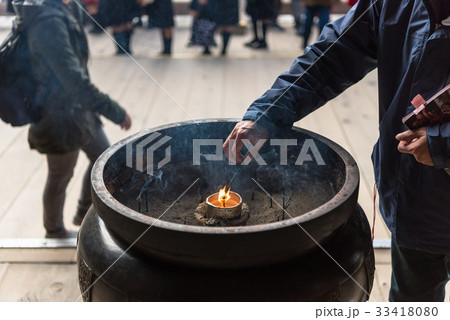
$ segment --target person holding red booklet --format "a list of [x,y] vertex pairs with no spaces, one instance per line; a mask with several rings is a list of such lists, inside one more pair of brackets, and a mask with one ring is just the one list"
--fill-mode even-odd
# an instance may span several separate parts
[[[417,93],[428,99],[450,82],[450,40],[450,0],[413,0],[409,1],[359,0],[345,16],[325,26],[317,42],[306,49],[303,55],[298,57],[288,71],[278,76],[271,88],[250,105],[241,122],[236,125],[224,145],[224,151],[230,159],[243,160],[240,151],[243,145],[242,139],[249,139],[254,145],[259,139],[276,135],[338,95],[373,69],[378,68],[379,104],[379,138],[373,150],[372,157],[376,182],[380,196],[380,209],[384,219],[392,234],[392,278],[389,299],[393,301],[443,301],[450,268],[450,178],[444,169],[450,168],[450,123],[444,122],[413,130],[407,130],[401,119],[415,109],[410,102]],[[229,151],[230,139],[236,139],[236,156]]]

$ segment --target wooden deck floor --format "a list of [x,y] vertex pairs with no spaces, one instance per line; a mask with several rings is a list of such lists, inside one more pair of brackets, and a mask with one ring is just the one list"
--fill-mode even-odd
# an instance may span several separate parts
[[[228,57],[201,57],[199,48],[186,48],[189,36],[189,29],[177,29],[175,35],[174,54],[172,58],[162,58],[157,54],[160,49],[160,34],[155,30],[137,30],[133,41],[134,61],[127,57],[115,57],[112,41],[106,35],[89,36],[92,57],[90,66],[93,82],[103,91],[109,94],[126,108],[133,118],[133,129],[125,133],[105,119],[105,129],[111,142],[115,142],[143,129],[182,120],[210,118],[240,118],[250,103],[267,89],[279,73],[288,69],[292,61],[300,52],[300,40],[291,29],[283,33],[269,33],[269,51],[252,51],[243,47],[243,43],[249,40],[250,35],[233,37]],[[27,143],[27,128],[13,128],[0,122],[0,177],[0,238],[43,238],[41,198],[47,170],[44,157],[29,149]],[[362,81],[322,108],[296,124],[321,134],[337,142],[349,151],[357,161],[361,172],[361,182],[359,200],[371,223],[373,219],[373,189],[374,181],[370,159],[372,147],[377,138],[377,77],[374,71]],[[76,266],[69,261],[62,264],[35,261],[27,264],[0,259],[0,301],[74,301],[79,294],[76,284]],[[377,251],[377,270],[373,296],[376,301],[386,301],[390,270],[389,250],[381,249]],[[65,219],[67,227],[74,228],[70,222],[75,210],[83,172],[87,165],[87,158],[82,154],[77,164],[74,177],[68,188],[65,210]],[[378,212],[374,236],[379,239],[390,238],[389,233]],[[0,31],[0,40],[6,35],[6,31]]]

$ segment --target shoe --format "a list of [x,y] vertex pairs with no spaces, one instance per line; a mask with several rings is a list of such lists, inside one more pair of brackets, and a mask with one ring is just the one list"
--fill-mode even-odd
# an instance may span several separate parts
[[133,17],[132,23],[133,27],[143,27],[143,23],[141,18],[139,17],[135,17],[134,19]]
[[212,54],[208,47],[205,47],[204,51],[203,49],[202,55],[206,55],[207,56]]
[[78,231],[65,229],[55,232],[48,232],[46,233],[45,238],[52,239],[57,239],[55,238],[62,239],[77,238],[78,234]]
[[264,41],[260,41],[252,48],[257,49],[267,49],[268,47],[266,42]]
[[244,46],[254,48],[256,44],[257,45],[259,42],[259,40],[257,39],[253,39],[253,40],[249,42],[244,44]]

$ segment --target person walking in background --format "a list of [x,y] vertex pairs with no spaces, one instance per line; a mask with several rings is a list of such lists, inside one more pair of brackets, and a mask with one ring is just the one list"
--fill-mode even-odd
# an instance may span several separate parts
[[86,10],[92,18],[92,21],[91,19],[86,17],[85,21],[91,24],[91,28],[88,33],[95,34],[99,34],[103,32],[102,28],[99,25],[98,20],[99,22],[99,17],[98,13],[99,9],[99,4],[100,0],[83,0],[83,3],[86,8]]
[[193,0],[190,5],[191,13],[193,17],[192,34],[190,41],[188,46],[201,46],[204,48],[203,55],[211,55],[210,47],[217,45],[214,39],[214,34],[216,27],[215,17],[216,13],[215,14],[214,8],[208,0]]
[[132,22],[135,17],[140,15],[140,6],[137,2],[137,0],[100,0],[99,9],[99,20],[103,27],[112,26],[113,34],[117,48],[116,55],[131,54],[130,46],[131,38],[133,31],[133,26]]
[[272,0],[273,6],[273,15],[270,22],[270,28],[280,31],[285,31],[285,29],[277,23],[277,21],[281,8],[282,4],[281,0]]
[[163,49],[161,53],[163,55],[171,55],[172,51],[173,28],[174,26],[174,17],[172,0],[155,0],[146,6],[146,12],[148,16],[149,20],[149,26],[159,28],[162,30],[162,35]]
[[297,35],[303,35],[302,20],[303,6],[300,0],[292,0],[291,5],[295,23],[295,30]]
[[207,0],[212,5],[212,9],[214,17],[215,23],[216,21],[217,29],[221,35],[222,41],[222,45],[221,54],[226,55],[229,40],[233,32],[235,27],[239,21],[239,9],[238,0]]
[[307,47],[310,36],[314,18],[317,15],[319,19],[319,34],[321,33],[324,27],[329,21],[330,11],[332,6],[341,0],[302,0],[305,7],[305,14],[306,16],[304,24],[304,31],[303,35],[304,39],[303,46],[303,50]]
[[14,13],[14,8],[13,10],[12,1],[14,0],[8,0],[7,5],[7,12],[12,13]]
[[[274,14],[273,0],[247,0],[247,5],[246,10],[247,14],[251,17],[254,34],[254,39],[251,41],[245,44],[245,46],[255,49],[267,49],[267,42],[266,37],[268,25],[270,21]],[[261,24],[261,37],[259,30],[259,21]]]
[[79,20],[81,14],[71,0],[46,0],[33,2],[26,0],[26,4],[22,1],[15,2],[13,6],[18,6],[19,24],[25,24],[39,14],[44,14],[49,16],[32,23],[26,34],[33,78],[36,84],[34,104],[40,111],[40,120],[30,126],[28,140],[31,148],[47,156],[48,174],[43,196],[43,218],[47,238],[61,238],[69,235],[63,221],[63,212],[67,186],[72,177],[80,149],[84,151],[90,160],[90,164],[83,179],[82,190],[76,214],[73,221],[76,226],[80,224],[91,204],[91,188],[90,175],[92,167],[97,158],[110,146],[103,130],[99,116],[103,116],[127,130],[131,127],[131,119],[123,108],[117,103],[101,92],[91,83],[87,66],[89,54],[87,39]]

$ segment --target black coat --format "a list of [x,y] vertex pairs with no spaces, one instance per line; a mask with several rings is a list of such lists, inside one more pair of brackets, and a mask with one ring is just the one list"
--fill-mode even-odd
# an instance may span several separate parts
[[150,4],[146,7],[146,11],[149,17],[149,23],[153,26],[159,28],[169,28],[174,26],[174,17],[172,0],[155,0],[154,3]]
[[251,17],[259,20],[263,19],[267,19],[273,17],[275,12],[273,0],[247,0],[247,4],[246,11]]
[[99,7],[99,12],[98,16],[101,24],[105,27],[110,26],[114,26],[132,22],[133,18],[141,15],[141,8],[136,0],[100,0]]
[[[71,12],[68,7],[59,0],[44,0],[43,4],[22,6],[21,14],[16,21],[23,24],[31,15],[40,14],[26,32],[31,60],[32,71],[36,86],[36,96],[33,103],[41,110],[41,120],[30,127],[29,134],[30,147],[36,149],[42,153],[65,153],[79,148],[88,142],[100,125],[99,114],[118,124],[124,120],[126,113],[117,103],[101,92],[91,83],[87,68],[88,54],[88,47],[86,37],[80,23]],[[46,15],[45,19],[40,16]]]
[[207,5],[200,5],[197,0],[192,0],[190,7],[191,9],[200,13],[199,18],[207,19],[215,22],[219,26],[227,26],[236,25],[239,21],[239,11],[238,0],[208,0]]
[[212,9],[214,13],[214,20],[218,26],[229,26],[236,25],[239,21],[239,9],[238,0],[209,0],[210,4],[212,5]]

